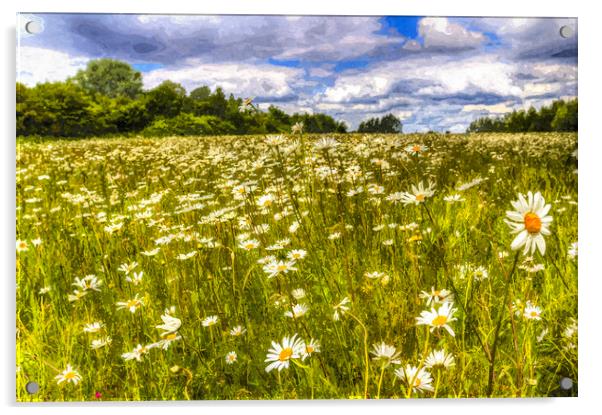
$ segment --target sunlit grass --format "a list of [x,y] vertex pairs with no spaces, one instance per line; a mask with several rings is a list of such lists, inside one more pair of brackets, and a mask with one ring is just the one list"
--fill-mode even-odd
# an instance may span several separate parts
[[[298,134],[281,137],[214,137],[17,142],[17,400],[263,399],[546,396],[558,393],[559,380],[567,376],[577,383],[577,257],[577,189],[576,134],[400,135],[344,135],[327,137]],[[504,221],[518,195],[540,191],[553,216],[544,256],[535,251],[532,258],[510,248],[515,235]],[[268,349],[294,335],[318,350],[294,349],[279,356],[286,367],[266,371]],[[436,326],[416,323],[423,312],[442,312],[446,300],[453,310]],[[452,356],[454,365],[431,368],[427,358],[436,349]],[[373,345],[393,346],[395,359],[377,355]],[[24,389],[28,380],[40,383],[40,393],[30,396]],[[173,332],[156,327],[175,321],[182,323]],[[65,371],[70,364],[82,380]],[[537,318],[524,312],[538,306]]]

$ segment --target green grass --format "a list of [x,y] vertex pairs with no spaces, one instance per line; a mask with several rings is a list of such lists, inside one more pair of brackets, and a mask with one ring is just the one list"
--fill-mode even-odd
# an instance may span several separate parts
[[[17,141],[17,238],[28,248],[17,252],[17,401],[95,400],[280,399],[524,396],[577,395],[577,339],[570,329],[577,320],[577,261],[567,253],[577,236],[576,134],[553,134],[429,135],[335,135],[339,145],[330,151],[316,148],[317,135],[288,136],[276,146],[260,136],[147,139],[99,139],[37,142]],[[542,193],[553,217],[544,257],[537,252],[530,263],[522,252],[509,250],[514,236],[504,220],[513,200],[529,191]],[[416,317],[429,308],[419,294],[432,288],[453,291],[456,321],[449,323],[456,336],[442,329],[429,333],[428,326],[416,325]],[[296,333],[307,342],[318,339],[321,349],[304,360],[294,359],[288,368],[267,373],[265,359],[271,344]],[[409,365],[423,367],[427,355],[437,348],[453,354],[455,365],[447,369],[430,369],[433,391],[413,391],[394,371]],[[161,340],[161,315],[172,305],[182,324],[169,349],[151,348],[139,361],[122,359],[122,354]],[[282,260],[291,249],[304,249],[308,254],[293,265],[297,270],[270,279],[257,261],[270,254]],[[420,182],[434,182],[434,194],[418,205],[406,205],[385,199],[392,193],[408,191]],[[102,283],[98,291],[90,290],[79,300],[70,302],[74,280],[93,273]],[[396,348],[401,364],[373,360],[372,345],[383,342]],[[129,283],[119,266],[135,262],[144,274],[140,284]],[[80,383],[57,383],[56,377],[70,363],[82,377]],[[144,303],[134,314],[115,305],[138,294]],[[527,301],[541,308],[541,320],[526,319],[521,311]],[[308,306],[307,315],[293,319],[283,315],[299,302]],[[261,245],[248,251],[239,247],[238,235],[245,233]],[[335,322],[333,307],[348,296],[350,309]],[[404,150],[410,144],[425,144],[429,150],[415,157]],[[252,185],[252,191],[235,200],[232,189],[239,184]],[[97,321],[105,324],[100,333],[84,333],[83,325]],[[560,391],[557,383],[565,376],[576,382],[572,391]],[[94,351],[90,346],[92,340],[111,336],[112,343]],[[28,396],[24,386],[29,380],[40,383],[40,392]],[[262,209],[256,203],[266,193],[275,196],[272,205]],[[265,249],[286,237],[291,241],[283,250]],[[205,328],[201,321],[212,314],[218,316],[217,324]],[[488,277],[476,278],[467,270],[482,266]],[[230,366],[224,359],[229,351],[237,352],[237,361]],[[479,177],[484,180],[463,191],[456,188]],[[247,331],[237,338],[228,332],[239,324]],[[463,201],[449,204],[443,197],[458,193]],[[388,275],[384,280],[365,277],[374,270]],[[301,287],[307,296],[297,300],[290,292]],[[542,263],[545,269],[530,273],[524,268]],[[153,257],[141,253],[161,248]],[[292,234],[289,228],[296,221],[300,227]],[[351,196],[350,189],[364,190]]]

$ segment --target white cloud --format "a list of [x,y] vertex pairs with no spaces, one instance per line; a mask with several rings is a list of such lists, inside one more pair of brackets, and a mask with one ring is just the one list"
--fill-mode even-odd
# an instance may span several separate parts
[[522,92],[520,86],[514,82],[512,75],[516,72],[516,66],[499,60],[494,55],[484,56],[480,55],[461,59],[450,59],[446,57],[424,57],[395,61],[380,65],[359,74],[346,75],[340,76],[332,87],[327,88],[323,94],[323,101],[336,103],[357,101],[361,99],[381,97],[393,93],[397,86],[405,84],[412,89],[410,93],[414,96],[441,96],[463,92],[469,90],[474,93],[486,93],[504,95],[521,96]]
[[482,44],[487,39],[482,33],[470,31],[459,24],[450,22],[446,17],[428,17],[420,20],[418,27],[418,31],[424,40],[424,48],[431,48],[454,49],[474,48]]
[[309,75],[313,77],[327,77],[332,75],[333,73],[332,71],[325,68],[317,67],[313,68],[309,68]]
[[89,59],[84,57],[75,57],[63,52],[55,50],[43,48],[27,46],[21,46],[17,51],[17,81],[25,84],[29,86],[33,86],[37,83],[63,81],[67,78],[76,74],[79,69],[85,68]]
[[461,112],[480,112],[485,111],[491,114],[502,114],[510,112],[513,110],[513,107],[507,103],[501,103],[497,104],[490,105],[478,104],[474,104],[464,105]]
[[232,93],[238,96],[273,97],[283,97],[293,94],[295,83],[303,83],[303,71],[299,69],[280,67],[264,64],[253,65],[248,63],[240,64],[225,64],[205,63],[198,60],[189,60],[184,66],[176,68],[163,68],[151,71],[143,75],[144,88],[153,88],[167,79],[181,84],[189,91],[199,86],[206,85],[214,89],[219,86],[227,93]]

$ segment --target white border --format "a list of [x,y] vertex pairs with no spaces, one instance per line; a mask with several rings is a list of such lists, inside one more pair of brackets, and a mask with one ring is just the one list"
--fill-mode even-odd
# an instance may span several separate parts
[[[509,412],[582,413],[598,413],[602,370],[601,359],[597,358],[602,342],[601,312],[597,305],[601,302],[602,280],[595,258],[602,252],[599,236],[602,232],[598,211],[602,205],[600,180],[602,176],[600,157],[602,140],[600,120],[601,95],[599,75],[601,66],[599,39],[602,39],[600,16],[590,2],[548,0],[544,1],[509,0],[490,2],[462,0],[399,0],[395,1],[373,0],[353,3],[318,0],[286,3],[281,0],[225,0],[202,4],[181,0],[160,1],[152,0],[127,2],[123,0],[79,1],[56,0],[51,3],[41,0],[22,0],[2,3],[2,79],[0,94],[3,103],[2,120],[3,131],[1,172],[2,202],[2,262],[2,325],[4,333],[1,340],[0,383],[1,402],[10,412],[60,414],[70,413],[105,414],[107,410],[130,411],[152,415],[172,410],[182,413],[237,413],[241,411],[252,414],[305,414],[309,412],[341,410],[351,414],[375,410],[387,412],[436,412],[471,414],[504,414]],[[52,404],[32,406],[17,406],[14,402],[14,297],[15,165],[14,118],[15,52],[15,24],[17,11],[134,13],[263,14],[425,15],[454,16],[568,16],[579,18],[579,99],[580,103],[579,126],[579,194],[580,301],[579,306],[579,399],[434,400],[385,402],[337,401],[240,402],[150,403],[133,404],[83,405]]]

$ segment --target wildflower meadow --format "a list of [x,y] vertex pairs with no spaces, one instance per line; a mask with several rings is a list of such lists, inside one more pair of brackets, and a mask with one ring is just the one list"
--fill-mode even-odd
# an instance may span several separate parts
[[[16,249],[17,401],[471,398],[476,397],[542,397],[560,394],[577,395],[577,208],[577,133],[381,134],[314,135],[304,133],[301,125],[284,135],[17,140],[17,233]],[[27,394],[25,384],[34,381],[41,387],[37,394]],[[558,389],[563,377],[574,381],[570,391]]]

